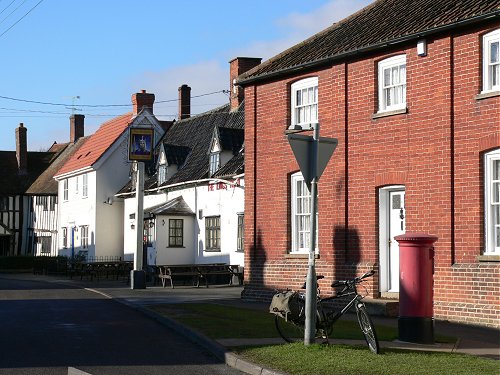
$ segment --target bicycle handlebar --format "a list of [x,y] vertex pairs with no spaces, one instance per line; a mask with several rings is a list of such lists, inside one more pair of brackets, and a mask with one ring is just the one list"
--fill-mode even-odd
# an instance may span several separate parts
[[357,284],[361,282],[362,282],[362,280],[375,274],[375,270],[370,270],[372,271],[367,272],[361,276],[355,278],[350,280],[338,280],[334,281],[331,285],[331,287],[336,287],[348,285],[353,284]]

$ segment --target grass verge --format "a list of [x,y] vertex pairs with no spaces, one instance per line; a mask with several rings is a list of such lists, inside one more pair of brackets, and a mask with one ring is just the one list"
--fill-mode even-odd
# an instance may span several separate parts
[[[335,374],[374,374],[436,375],[449,374],[463,375],[480,374],[500,374],[498,361],[468,355],[433,352],[401,351],[389,349],[383,349],[380,355],[373,355],[366,346],[324,345],[311,345],[306,347],[301,343],[233,348],[234,352],[254,363],[293,375],[320,374],[324,375]],[[279,337],[275,328],[272,315],[264,311],[240,308],[224,305],[191,303],[193,304],[157,305],[150,308],[156,312],[178,321],[214,339],[235,338],[266,338]],[[364,340],[356,321],[349,319],[341,319],[335,324],[333,338]],[[391,341],[396,339],[398,335],[397,328],[375,325],[379,341]],[[454,342],[455,338],[445,337],[437,337],[436,342]]]

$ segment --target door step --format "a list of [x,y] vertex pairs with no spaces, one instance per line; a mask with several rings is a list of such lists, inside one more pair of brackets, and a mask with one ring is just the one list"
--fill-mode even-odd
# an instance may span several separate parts
[[375,299],[366,297],[367,298],[362,299],[366,306],[367,310],[370,315],[379,316],[398,317],[399,313],[399,300],[380,298]]

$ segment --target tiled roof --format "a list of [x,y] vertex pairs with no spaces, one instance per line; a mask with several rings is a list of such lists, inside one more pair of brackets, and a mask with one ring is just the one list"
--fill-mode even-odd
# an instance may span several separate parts
[[26,174],[18,174],[18,165],[15,151],[0,151],[0,180],[2,181],[0,184],[0,196],[13,195],[17,195],[24,194],[30,186],[50,165],[57,153],[51,152],[27,152],[27,170]]
[[59,153],[50,165],[31,185],[26,192],[26,194],[35,195],[56,195],[58,192],[58,183],[53,177],[60,169],[82,146],[90,137],[83,137],[78,139],[76,143],[57,144],[57,148],[55,143],[49,150],[59,150]]
[[195,214],[185,201],[181,195],[167,202],[144,210],[147,213],[158,215],[195,215]]
[[240,174],[244,172],[244,153],[242,149],[238,154],[231,159],[223,166],[217,170],[213,177],[220,178],[225,178],[234,176]]
[[132,113],[130,112],[115,118],[102,124],[99,128],[85,143],[61,168],[55,175],[60,175],[91,166],[99,160],[100,158],[106,151],[120,136],[127,128],[132,119]]
[[168,165],[174,165],[181,166],[184,162],[191,150],[189,147],[167,144],[164,143],[164,147]]
[[292,47],[278,55],[266,61],[239,77],[238,82],[243,85],[258,80],[268,78],[297,70],[310,68],[329,63],[337,59],[378,48],[385,48],[389,44],[395,43],[417,38],[449,28],[456,28],[477,22],[483,22],[487,18],[495,17],[500,20],[500,0],[378,0],[359,11],[306,40]]
[[244,109],[242,104],[236,111],[230,112],[230,105],[228,104],[211,111],[182,120],[176,122],[166,134],[163,139],[163,143],[172,144],[187,147],[192,150],[187,157],[183,166],[164,185],[201,179],[208,177],[210,144],[215,127],[231,129],[244,129]]

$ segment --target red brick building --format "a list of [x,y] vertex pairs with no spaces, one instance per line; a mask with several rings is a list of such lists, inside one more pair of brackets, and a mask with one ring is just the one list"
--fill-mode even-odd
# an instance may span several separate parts
[[337,138],[339,143],[319,182],[317,273],[326,276],[320,283],[323,293],[329,293],[331,280],[357,275],[372,268],[378,272],[368,286],[370,297],[398,299],[399,273],[398,245],[393,237],[406,231],[430,233],[440,238],[435,244],[434,313],[436,318],[495,326],[500,326],[500,101],[500,0],[380,0],[240,76],[237,83],[245,88],[245,253],[245,298],[268,298],[275,287],[298,288],[306,277],[309,230],[309,195],[285,134],[292,129],[305,129],[312,123],[319,122],[321,136]]

